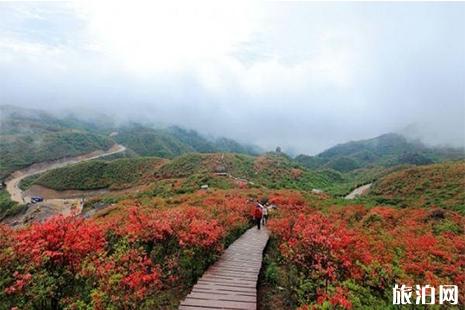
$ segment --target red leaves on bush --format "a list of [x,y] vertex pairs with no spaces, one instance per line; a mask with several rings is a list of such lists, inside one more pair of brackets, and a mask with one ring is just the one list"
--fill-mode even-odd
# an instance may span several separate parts
[[301,194],[297,192],[293,191],[282,190],[282,191],[273,192],[269,197],[269,202],[276,205],[280,206],[283,210],[302,210],[302,207],[306,206],[305,200]]
[[213,220],[209,221],[205,220],[199,220],[195,219],[190,222],[186,229],[178,232],[180,246],[197,246],[201,247],[206,248],[218,245],[224,233],[224,229],[218,225],[217,221]]
[[162,240],[173,234],[172,226],[169,217],[163,217],[153,216],[140,212],[139,212],[137,208],[131,208],[129,211],[129,215],[121,233],[128,236],[130,240],[134,241],[136,240],[147,241],[151,241]]
[[[286,263],[296,267],[305,277],[320,285],[320,289],[316,294],[321,302],[327,301],[345,308],[350,308],[343,286],[345,280],[357,281],[361,287],[369,287],[379,293],[392,289],[393,283],[418,284],[429,284],[436,287],[441,284],[450,283],[461,286],[465,285],[465,236],[461,232],[465,222],[464,217],[452,212],[441,212],[441,217],[432,217],[430,211],[423,209],[398,209],[390,207],[380,207],[368,208],[361,206],[331,207],[325,215],[312,208],[306,208],[296,212],[292,205],[280,211],[279,218],[271,220],[268,225],[278,241],[278,247]],[[332,295],[328,291],[328,287],[342,287]],[[434,230],[440,224],[441,230]],[[464,296],[458,298],[463,301]]]
[[[85,304],[95,309],[118,308],[133,309],[150,299],[154,300],[162,289],[167,289],[172,285],[188,284],[193,276],[189,260],[195,260],[197,270],[206,267],[213,257],[222,250],[225,237],[236,229],[246,227],[249,221],[248,210],[250,206],[248,200],[240,194],[221,192],[208,195],[204,193],[179,197],[179,205],[169,208],[143,207],[134,200],[123,201],[109,216],[93,219],[82,219],[75,217],[55,217],[43,223],[37,223],[16,232],[0,225],[0,291],[7,293],[9,299],[3,301],[8,307],[30,308],[48,303],[52,297],[54,304],[65,304],[72,308]],[[46,293],[36,294],[43,289],[43,280],[47,281]]]
[[344,288],[340,287],[336,287],[335,291],[331,294],[324,292],[319,295],[317,299],[317,303],[321,305],[327,301],[329,301],[331,305],[338,308],[340,307],[344,309],[352,309],[352,304],[350,300],[348,298],[348,290]]
[[82,260],[87,256],[102,251],[105,245],[105,241],[103,232],[95,223],[74,217],[65,217],[59,216],[51,219],[43,223],[37,223],[32,225],[28,228],[17,232],[15,249],[19,256],[30,259],[36,266],[49,262],[63,266],[67,266],[73,270],[79,267]]
[[[156,294],[157,289],[161,288],[160,272],[157,266],[153,265],[151,261],[141,250],[134,249],[130,249],[122,253],[118,253],[112,256],[103,256],[91,262],[82,275],[94,278],[100,292],[111,297],[113,303],[117,303],[124,308],[128,308],[134,307],[149,294]],[[101,302],[98,295],[95,302]]]
[[23,288],[31,281],[32,277],[33,276],[29,273],[21,274],[16,271],[16,272],[13,273],[15,280],[14,284],[9,287],[6,288],[5,291],[7,294],[11,294],[22,291]]
[[283,256],[301,269],[310,272],[312,277],[320,278],[326,281],[333,281],[349,272],[354,276],[361,277],[361,272],[358,266],[354,264],[358,259],[370,264],[372,258],[366,249],[367,245],[363,240],[358,238],[354,233],[340,226],[338,227],[334,225],[323,215],[318,213],[307,215],[300,214],[293,222],[290,218],[270,222],[269,226],[272,232],[278,235],[281,241],[279,248]]

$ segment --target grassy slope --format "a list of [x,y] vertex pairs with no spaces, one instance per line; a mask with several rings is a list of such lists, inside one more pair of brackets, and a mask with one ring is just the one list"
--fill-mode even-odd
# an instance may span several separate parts
[[26,179],[23,185],[29,186],[35,183],[57,190],[74,189],[88,190],[86,189],[110,188],[114,189],[130,187],[137,184],[156,183],[156,187],[173,186],[173,182],[162,182],[166,180],[175,180],[177,184],[177,190],[181,192],[191,192],[196,190],[203,184],[225,189],[233,186],[234,180],[226,176],[219,176],[214,173],[225,172],[234,177],[251,181],[257,186],[269,188],[289,188],[309,191],[314,188],[327,188],[342,180],[339,173],[332,171],[323,171],[315,172],[307,170],[294,162],[283,154],[270,153],[257,157],[239,154],[221,153],[204,154],[198,153],[190,153],[168,160],[163,161],[158,158],[129,158],[110,161],[92,161],[50,171],[36,179],[32,178]]
[[409,164],[421,165],[448,160],[460,159],[465,157],[464,150],[448,148],[433,148],[425,145],[418,141],[411,141],[398,134],[386,134],[372,139],[357,141],[353,141],[335,146],[315,156],[300,155],[295,159],[301,164],[311,169],[316,169],[326,167],[342,172],[346,172],[353,171],[360,168],[370,168],[376,166],[390,167],[398,165]]
[[253,182],[258,186],[263,186],[267,188],[291,188],[305,190],[310,190],[314,188],[324,188],[328,187],[335,181],[334,174],[328,171],[313,172],[306,169],[294,162],[283,154],[268,153],[257,157],[239,154],[191,154],[180,156],[169,163],[161,167],[157,175],[161,178],[180,178],[195,175],[205,175],[209,173],[220,172],[226,172],[237,178],[245,179]]
[[413,167],[394,172],[387,175],[376,182],[371,191],[370,196],[380,202],[386,202],[396,204],[402,206],[419,206],[424,207],[435,206],[462,212],[465,213],[465,161],[457,161],[423,166]]
[[177,127],[173,127],[166,129],[157,129],[136,125],[132,125],[121,129],[115,139],[119,143],[123,144],[141,156],[155,156],[165,158],[174,158],[183,154],[199,152],[200,153],[225,152],[229,152],[247,154],[255,154],[257,149],[251,146],[243,145],[231,139],[221,138],[214,141],[210,141],[199,134],[195,131],[182,129]]
[[10,197],[7,191],[3,189],[0,189],[0,220],[4,218],[5,217],[14,215],[23,211],[28,207],[25,205],[19,205],[18,203],[11,201]]
[[154,156],[166,158],[172,158],[181,154],[194,151],[191,147],[187,145],[175,137],[164,131],[140,126],[135,126],[133,127],[124,129],[119,131],[118,135],[114,137],[117,142],[124,145],[138,154],[142,156]]
[[15,170],[20,169],[37,162],[52,160],[68,156],[73,156],[101,149],[108,149],[114,142],[106,136],[96,133],[95,128],[89,126],[85,123],[78,124],[78,120],[65,120],[56,118],[43,112],[32,110],[16,108],[8,106],[0,106],[0,179],[2,179]]
[[32,183],[41,185],[58,190],[74,189],[83,190],[99,189],[103,188],[122,189],[153,180],[153,172],[163,163],[163,159],[151,157],[140,157],[138,158],[126,158],[107,161],[98,160],[81,163],[66,167],[53,170],[42,175]]
[[[223,138],[212,140],[207,139],[193,130],[187,130],[175,127],[164,129],[156,129],[137,124],[116,128],[104,116],[97,120],[88,121],[80,120],[71,116],[63,118],[56,117],[38,110],[32,110],[0,105],[0,180],[12,172],[36,162],[56,159],[67,156],[72,156],[85,153],[99,149],[105,149],[112,145],[114,140],[124,145],[129,149],[127,154],[146,156],[153,156],[165,158],[173,158],[183,154],[195,152],[207,153],[212,152],[231,152],[248,154],[257,152],[255,147],[241,144],[229,139]],[[115,130],[118,134],[109,139],[109,134]]]
[[68,156],[73,156],[101,149],[108,149],[113,143],[108,139],[91,133],[71,131],[63,131],[45,134],[40,136],[32,135],[20,135],[13,137],[0,136],[0,178],[4,177],[15,170],[20,169],[37,162],[52,160]]
[[376,166],[365,168],[361,168],[351,171],[344,173],[339,173],[340,179],[336,182],[332,183],[327,189],[327,191],[336,196],[344,196],[348,194],[353,190],[358,187],[365,184],[372,183],[388,174],[393,172],[411,167],[411,165],[401,165],[397,166],[387,168],[380,166]]

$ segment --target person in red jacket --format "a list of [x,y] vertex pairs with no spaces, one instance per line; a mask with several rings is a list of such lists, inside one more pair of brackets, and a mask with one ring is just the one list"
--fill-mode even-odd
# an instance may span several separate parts
[[262,208],[258,202],[257,204],[254,213],[254,219],[257,225],[258,230],[260,230],[261,226],[261,224],[263,213]]

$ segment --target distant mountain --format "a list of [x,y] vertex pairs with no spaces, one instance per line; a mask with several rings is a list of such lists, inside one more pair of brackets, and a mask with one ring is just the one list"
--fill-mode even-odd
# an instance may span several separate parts
[[193,152],[204,153],[225,152],[255,155],[261,150],[257,147],[241,144],[233,140],[225,138],[219,138],[215,140],[210,140],[193,130],[188,130],[177,127],[172,127],[165,129],[156,129],[136,124],[118,129],[118,134],[114,136],[115,141],[126,146],[141,156],[156,156],[166,158],[173,158],[180,155]]
[[187,153],[198,152],[202,153],[225,152],[248,154],[260,154],[260,149],[256,147],[242,144],[228,138],[208,139],[193,130],[187,130],[177,127],[172,127],[164,129],[156,129],[136,123],[123,126],[117,126],[112,123],[111,119],[100,116],[91,120],[84,120],[74,115],[57,116],[38,110],[21,108],[13,106],[3,105],[0,109],[0,180],[12,172],[37,162],[57,159],[68,156],[73,156],[90,152],[101,149],[106,149],[116,142],[124,145],[129,149],[127,154],[146,156],[155,156],[165,158],[172,158]]
[[88,128],[88,124],[74,120],[71,123],[64,119],[60,119],[39,110],[24,109],[11,106],[0,106],[0,179],[2,179],[15,170],[20,169],[37,162],[57,159],[68,156],[73,156],[101,149],[108,149],[114,142],[105,135],[95,132],[96,127]]
[[380,166],[389,167],[402,164],[424,165],[447,160],[464,158],[465,154],[464,150],[460,149],[441,147],[429,147],[419,141],[412,141],[398,134],[390,133],[371,139],[358,141],[354,141],[337,145],[315,156],[300,155],[295,158],[296,161],[305,166],[312,169],[329,168],[342,172],[352,171],[359,168],[364,168],[372,166]]

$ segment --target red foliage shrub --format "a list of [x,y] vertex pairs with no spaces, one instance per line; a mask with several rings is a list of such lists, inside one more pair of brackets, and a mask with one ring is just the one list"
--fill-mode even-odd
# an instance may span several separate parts
[[143,207],[134,200],[123,201],[115,212],[103,218],[87,220],[75,217],[55,217],[43,223],[37,223],[15,232],[0,225],[0,297],[7,308],[55,308],[66,305],[71,308],[79,308],[84,305],[97,309],[117,308],[134,309],[142,305],[155,305],[160,292],[173,286],[190,285],[223,249],[226,238],[249,225],[248,209],[250,205],[247,199],[239,194],[222,192],[210,195],[202,193],[180,197],[178,206],[170,208],[159,208]]
[[103,232],[95,223],[74,217],[67,217],[57,216],[43,223],[35,223],[28,228],[20,231],[16,234],[15,250],[18,255],[24,259],[30,260],[34,265],[39,266],[49,262],[55,265],[66,266],[73,270],[77,269],[84,258],[92,254],[98,253],[104,249],[105,244],[105,240]]
[[[160,274],[159,270],[141,250],[135,249],[119,252],[111,256],[102,256],[87,263],[86,267],[81,273],[81,275],[90,278],[94,282],[99,293],[93,296],[93,302],[96,308],[101,309],[106,309],[111,304],[117,304],[124,308],[134,308],[145,298],[150,294],[156,294],[157,290],[161,287]],[[102,296],[106,296],[108,300],[102,299]]]
[[222,237],[224,233],[224,229],[220,226],[216,220],[210,220],[212,221],[205,220],[193,219],[186,228],[186,229],[178,231],[177,233],[179,237],[179,244],[182,246],[198,246],[204,248],[213,247],[218,246]]
[[279,248],[282,255],[300,269],[307,271],[310,277],[320,279],[324,281],[333,281],[342,277],[350,273],[353,277],[361,278],[362,272],[355,262],[360,261],[369,264],[372,259],[365,241],[353,232],[341,226],[337,227],[333,225],[321,212],[308,215],[300,215],[295,219],[293,224],[289,225],[293,220],[286,219],[276,222],[271,220],[269,226],[272,232],[277,234],[281,241]]
[[[283,206],[278,218],[271,220],[268,225],[278,242],[278,248],[286,264],[295,268],[305,277],[306,281],[311,280],[316,289],[313,292],[318,303],[329,302],[334,306],[338,306],[348,309],[352,306],[348,295],[348,288],[344,286],[345,281],[350,280],[365,288],[369,288],[374,296],[380,295],[390,296],[394,283],[430,285],[437,287],[442,284],[454,284],[464,288],[465,274],[465,236],[460,229],[464,227],[464,217],[452,212],[441,213],[441,217],[432,217],[426,209],[398,209],[390,207],[377,207],[369,209],[361,206],[332,207],[325,215],[312,208],[305,208],[296,213],[294,204],[282,199],[289,207]],[[436,225],[447,225],[455,227],[450,231],[435,230]],[[464,299],[463,293],[460,299]]]

